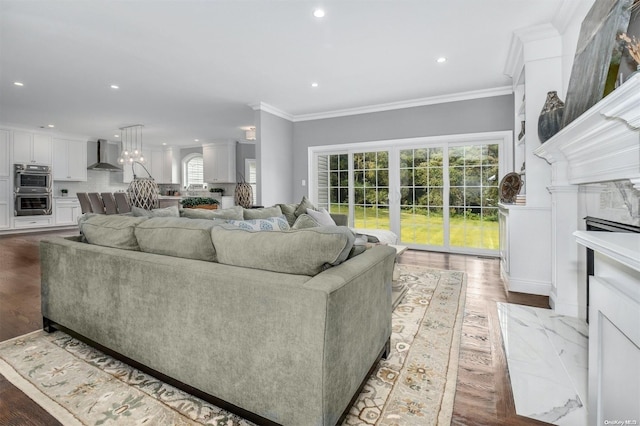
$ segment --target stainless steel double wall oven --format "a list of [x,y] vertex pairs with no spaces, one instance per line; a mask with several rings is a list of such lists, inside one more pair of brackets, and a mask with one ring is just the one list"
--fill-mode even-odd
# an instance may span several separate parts
[[14,197],[15,203],[14,212],[15,216],[48,215],[52,215],[52,175],[50,166],[29,164],[14,164]]

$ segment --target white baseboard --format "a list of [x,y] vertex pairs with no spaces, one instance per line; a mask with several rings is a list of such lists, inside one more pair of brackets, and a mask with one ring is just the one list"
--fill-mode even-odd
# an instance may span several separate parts
[[556,295],[552,293],[549,300],[551,309],[556,313],[560,315],[569,316],[581,319],[586,320],[586,307],[580,307],[579,305],[559,302],[556,298]]
[[528,280],[519,279],[511,277],[507,278],[509,279],[505,279],[505,284],[507,291],[539,295],[549,296],[551,291],[551,283],[547,282]]

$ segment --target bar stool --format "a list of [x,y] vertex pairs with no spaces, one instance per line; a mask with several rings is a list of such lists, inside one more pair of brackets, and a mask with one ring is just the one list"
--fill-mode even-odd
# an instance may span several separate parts
[[100,194],[104,205],[106,214],[108,215],[113,214],[117,214],[118,212],[115,199],[113,193],[105,192]]
[[83,193],[77,193],[77,196],[81,206],[81,210],[82,214],[87,213],[92,213],[93,211],[91,207],[91,204],[88,196],[87,193],[81,192]]
[[103,202],[99,194],[100,193],[88,193],[88,195],[93,213],[104,214],[105,214],[105,207]]
[[123,192],[117,192],[113,194],[114,196],[118,211],[118,213],[127,213],[131,211],[131,208],[128,199],[127,194]]

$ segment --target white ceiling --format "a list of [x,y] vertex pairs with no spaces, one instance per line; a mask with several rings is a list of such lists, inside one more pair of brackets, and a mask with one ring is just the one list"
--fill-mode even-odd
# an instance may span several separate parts
[[[244,137],[242,128],[253,124],[254,112],[249,105],[263,102],[294,116],[508,86],[512,82],[503,72],[513,29],[552,22],[575,0],[356,0],[330,0],[122,1],[0,0],[0,121],[33,129],[55,123],[54,131],[112,140],[121,126],[143,123],[145,143],[189,146],[209,140]],[[311,11],[321,5],[327,13],[323,19],[314,18]],[[435,62],[440,55],[449,58],[443,65]],[[13,81],[24,82],[24,87],[14,86]],[[111,83],[121,86],[119,90],[110,89]]]

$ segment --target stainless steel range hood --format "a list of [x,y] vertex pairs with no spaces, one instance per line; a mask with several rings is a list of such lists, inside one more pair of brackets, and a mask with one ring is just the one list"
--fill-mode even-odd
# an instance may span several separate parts
[[92,170],[114,172],[120,172],[123,170],[121,168],[112,164],[108,162],[107,148],[108,144],[106,140],[99,139],[97,142],[97,162],[87,167],[88,170]]

